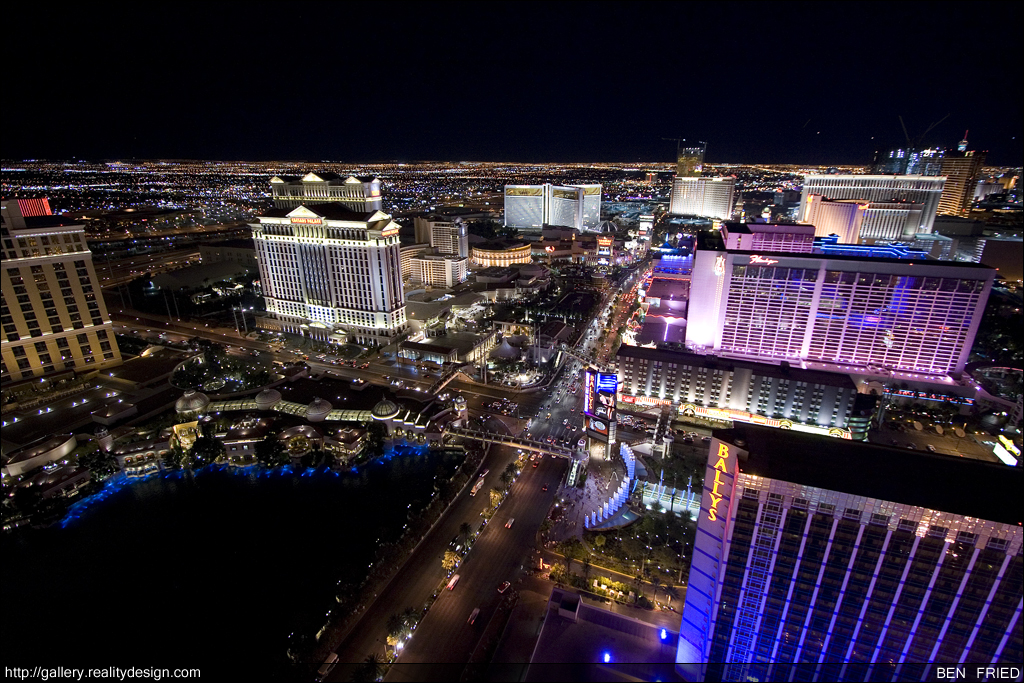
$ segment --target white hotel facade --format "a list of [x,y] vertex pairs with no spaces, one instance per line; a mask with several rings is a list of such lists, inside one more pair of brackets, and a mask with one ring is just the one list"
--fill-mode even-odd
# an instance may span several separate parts
[[813,254],[764,253],[725,250],[717,238],[706,236],[695,254],[685,343],[690,350],[740,358],[818,363],[827,366],[869,365],[907,372],[943,375],[964,370],[991,288],[995,270],[978,264],[862,257],[830,257]]
[[259,222],[251,225],[259,262],[261,281],[268,317],[261,320],[261,327],[308,336],[322,341],[385,345],[404,332],[407,325],[400,265],[399,226],[382,211],[354,212],[338,202],[287,208],[275,208],[258,217]]
[[601,196],[602,188],[600,184],[566,186],[544,185],[509,185],[504,187],[504,225],[528,231],[541,231],[545,225],[570,227],[581,231],[596,230],[600,222]]
[[734,207],[735,177],[678,177],[674,179],[671,193],[669,213],[673,215],[685,215],[702,216],[726,220],[730,219]]
[[860,200],[867,202],[859,227],[859,238],[889,240],[912,239],[916,233],[931,233],[946,177],[912,175],[894,176],[872,175],[810,175],[805,177],[799,211],[800,220],[814,224],[810,205],[817,200]]

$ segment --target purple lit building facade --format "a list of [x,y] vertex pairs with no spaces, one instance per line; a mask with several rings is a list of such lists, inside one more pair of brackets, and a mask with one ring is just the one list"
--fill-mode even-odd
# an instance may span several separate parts
[[694,258],[685,343],[691,350],[748,359],[816,363],[822,369],[845,371],[851,366],[873,366],[900,371],[938,375],[963,371],[992,286],[995,270],[976,264],[884,258],[725,250],[720,239],[710,234],[702,237]]

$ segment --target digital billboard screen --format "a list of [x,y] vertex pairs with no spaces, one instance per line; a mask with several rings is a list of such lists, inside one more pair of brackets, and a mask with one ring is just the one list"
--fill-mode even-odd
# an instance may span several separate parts
[[606,442],[609,432],[608,423],[596,418],[590,417],[588,420],[588,428],[592,435],[596,435]]
[[609,423],[615,420],[615,407],[617,391],[617,373],[599,373],[588,370],[585,383],[585,413],[604,422]]

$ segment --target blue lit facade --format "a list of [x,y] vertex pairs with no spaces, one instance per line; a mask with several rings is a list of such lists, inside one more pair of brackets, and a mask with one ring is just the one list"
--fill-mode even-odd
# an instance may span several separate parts
[[831,235],[814,239],[814,252],[833,257],[849,256],[879,258],[912,259],[924,260],[928,258],[928,254],[924,251],[900,243],[865,245],[839,243],[839,235]]
[[[685,680],[765,681],[848,681],[935,680],[931,662],[986,665],[1019,663],[1022,655],[1021,604],[1024,563],[1019,515],[1001,498],[1021,483],[1019,468],[926,454],[903,454],[888,448],[749,427],[716,432],[711,445],[677,653],[677,669]],[[985,492],[956,495],[961,482],[984,483],[996,500],[986,499]],[[884,482],[864,473],[884,469],[892,477]]]

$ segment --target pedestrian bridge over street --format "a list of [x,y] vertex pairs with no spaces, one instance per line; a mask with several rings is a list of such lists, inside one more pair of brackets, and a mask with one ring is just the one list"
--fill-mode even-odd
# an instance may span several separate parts
[[548,454],[558,457],[563,457],[572,460],[581,460],[586,458],[587,454],[581,450],[524,438],[491,432],[447,426],[444,434],[490,443],[509,446],[528,451]]

